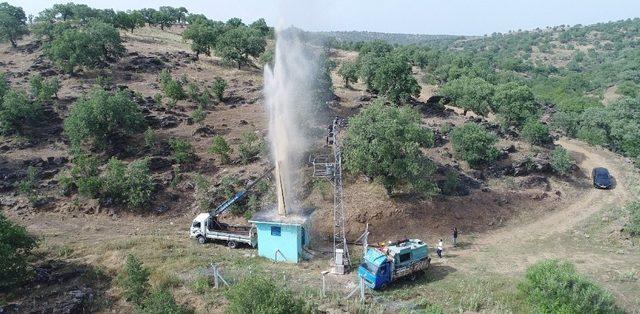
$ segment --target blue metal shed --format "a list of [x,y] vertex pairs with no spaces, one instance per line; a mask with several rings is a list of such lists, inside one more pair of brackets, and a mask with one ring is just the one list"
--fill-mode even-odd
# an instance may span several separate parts
[[307,246],[309,241],[308,229],[308,215],[304,214],[291,214],[284,216],[277,215],[272,210],[260,212],[254,215],[250,222],[256,225],[258,240],[258,254],[275,261],[283,262],[296,263],[302,260],[304,256],[303,249]]

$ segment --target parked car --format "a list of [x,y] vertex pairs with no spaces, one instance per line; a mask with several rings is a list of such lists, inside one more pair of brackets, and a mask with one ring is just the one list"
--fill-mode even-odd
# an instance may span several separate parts
[[592,174],[593,182],[595,188],[604,189],[610,189],[612,186],[612,180],[608,170],[605,168],[601,167],[597,167],[592,170]]

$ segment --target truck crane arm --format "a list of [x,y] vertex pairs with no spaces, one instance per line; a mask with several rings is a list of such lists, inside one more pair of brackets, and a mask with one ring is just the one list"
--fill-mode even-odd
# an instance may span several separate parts
[[209,214],[213,217],[216,217],[222,214],[228,210],[234,203],[244,198],[251,189],[259,182],[266,177],[273,171],[275,167],[271,167],[271,168],[264,172],[261,176],[251,183],[243,190],[238,192],[231,198],[227,200],[216,208]]

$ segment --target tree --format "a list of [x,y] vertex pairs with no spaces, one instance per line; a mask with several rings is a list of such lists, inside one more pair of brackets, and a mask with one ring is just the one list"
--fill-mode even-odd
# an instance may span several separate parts
[[29,267],[28,260],[31,255],[32,250],[37,247],[37,240],[28,234],[25,228],[10,221],[0,212],[0,289],[7,289],[24,282],[29,279],[32,273]]
[[470,77],[464,76],[450,81],[449,81],[439,90],[439,94],[450,97],[455,105],[458,106],[464,110],[464,116],[470,110],[477,114],[485,116],[488,114],[492,106],[491,104],[494,90],[494,85],[478,77]]
[[122,56],[125,50],[118,32],[112,25],[99,21],[91,20],[86,27],[78,28],[70,28],[63,31],[50,42],[44,45],[44,50],[45,54],[48,58],[65,71],[72,74],[77,66],[83,66],[89,68],[95,68],[116,60]]
[[356,62],[345,61],[341,66],[339,70],[338,69],[338,74],[343,78],[345,85],[345,87],[349,87],[351,82],[352,83],[353,83],[357,82],[358,78],[358,67]]
[[27,19],[25,14],[22,8],[9,5],[6,1],[0,4],[0,40],[5,41],[9,41],[14,48],[17,47],[16,41],[20,39],[25,35],[29,33],[26,23]]
[[527,141],[532,144],[537,145],[541,145],[549,143],[553,140],[552,139],[549,134],[549,127],[538,120],[533,118],[526,121],[522,128],[522,137]]
[[112,95],[103,90],[95,89],[87,97],[76,102],[64,122],[64,132],[70,140],[73,146],[78,147],[87,144],[100,148],[104,148],[108,143],[118,138],[131,135],[140,132],[145,129],[145,122],[139,108],[132,99],[129,93],[122,91]]
[[34,125],[38,122],[43,113],[43,109],[41,103],[36,101],[29,101],[25,93],[12,90],[9,90],[4,96],[0,105],[0,133],[9,134],[15,132],[21,132],[27,127]]
[[262,36],[267,36],[270,34],[271,30],[264,19],[265,18],[260,18],[249,25],[249,27],[258,30]]
[[498,151],[494,146],[498,141],[496,136],[477,124],[471,123],[466,123],[453,129],[450,133],[450,137],[455,157],[465,161],[472,167],[476,167],[493,162],[498,157]]
[[41,103],[49,101],[53,95],[56,95],[60,87],[59,84],[59,80],[55,77],[47,80],[43,79],[41,75],[35,74],[30,77],[29,81],[30,89],[30,94],[31,98]]
[[191,50],[196,53],[196,58],[198,58],[200,54],[204,54],[210,56],[211,52],[211,48],[215,47],[219,36],[224,32],[224,25],[220,22],[213,22],[203,17],[196,19],[191,23],[189,24],[187,28],[182,34],[183,39],[187,40],[191,40]]
[[124,30],[128,30],[133,33],[134,29],[137,27],[143,27],[145,22],[143,15],[137,11],[132,11],[126,12],[122,11],[118,11],[115,15],[113,23],[113,26]]
[[224,99],[224,93],[227,86],[227,81],[220,77],[216,77],[211,87],[213,95],[219,100],[217,101],[223,101]]
[[564,175],[568,173],[571,169],[571,158],[567,150],[562,147],[558,147],[553,150],[551,157],[551,165],[554,171],[560,175]]
[[612,295],[577,273],[573,264],[556,260],[545,260],[535,264],[527,269],[524,280],[518,286],[519,290],[526,296],[528,301],[541,313],[617,313],[621,312],[616,306]]
[[522,85],[515,82],[510,82],[508,83],[497,85],[493,100],[497,110],[497,113],[506,125],[521,126],[524,122],[533,117],[537,117],[538,111],[531,88],[525,85]]
[[289,290],[277,286],[273,282],[273,280],[262,277],[251,276],[244,279],[237,284],[231,287],[226,293],[226,297],[229,303],[227,312],[233,314],[256,313],[272,313],[276,314],[297,313],[311,313],[310,309],[307,308],[304,300],[295,297]]
[[251,57],[257,58],[261,53],[265,51],[266,41],[264,37],[258,30],[244,26],[240,26],[231,29],[222,34],[216,44],[216,53],[225,60],[229,62],[235,62],[239,69],[244,65],[248,65]]
[[433,181],[429,179],[435,170],[433,163],[426,159],[423,155],[420,148],[424,146],[432,146],[434,142],[434,136],[432,132],[422,127],[420,123],[420,114],[412,109],[404,107],[400,108],[386,106],[382,101],[376,101],[358,114],[350,119],[345,144],[344,155],[345,165],[348,170],[354,173],[361,172],[369,177],[381,180],[384,186],[389,194],[400,185],[410,185],[413,189],[427,197],[436,194],[438,190]]
[[147,295],[150,286],[148,280],[150,273],[149,269],[143,266],[143,264],[134,255],[129,254],[122,272],[118,276],[118,283],[123,291],[123,295],[127,301],[130,301],[137,305],[141,305]]
[[215,135],[212,140],[212,144],[209,148],[209,153],[218,155],[222,163],[225,164],[229,163],[230,161],[229,153],[232,151],[226,140],[220,135]]
[[413,75],[410,63],[407,57],[401,54],[390,54],[382,59],[375,73],[373,80],[373,85],[376,90],[385,95],[393,102],[405,103],[412,97],[419,97],[421,89]]

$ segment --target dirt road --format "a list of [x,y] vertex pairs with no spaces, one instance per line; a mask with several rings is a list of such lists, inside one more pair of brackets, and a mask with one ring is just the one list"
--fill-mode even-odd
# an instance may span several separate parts
[[615,154],[574,140],[563,139],[557,142],[570,152],[585,176],[590,176],[592,167],[601,166],[608,168],[615,179],[615,187],[611,190],[598,190],[586,184],[583,193],[575,198],[568,199],[565,206],[559,207],[537,219],[524,223],[515,223],[497,230],[472,237],[462,238],[463,247],[449,250],[449,257],[437,262],[464,271],[480,271],[518,277],[522,276],[526,268],[539,260],[557,258],[574,262],[580,272],[599,282],[614,293],[619,301],[627,308],[634,308],[640,304],[640,300],[635,292],[640,291],[640,284],[635,280],[627,282],[622,278],[624,274],[637,273],[640,260],[637,247],[625,245],[621,242],[620,233],[612,230],[610,220],[604,220],[610,210],[621,206],[637,196],[638,173],[634,167]]

